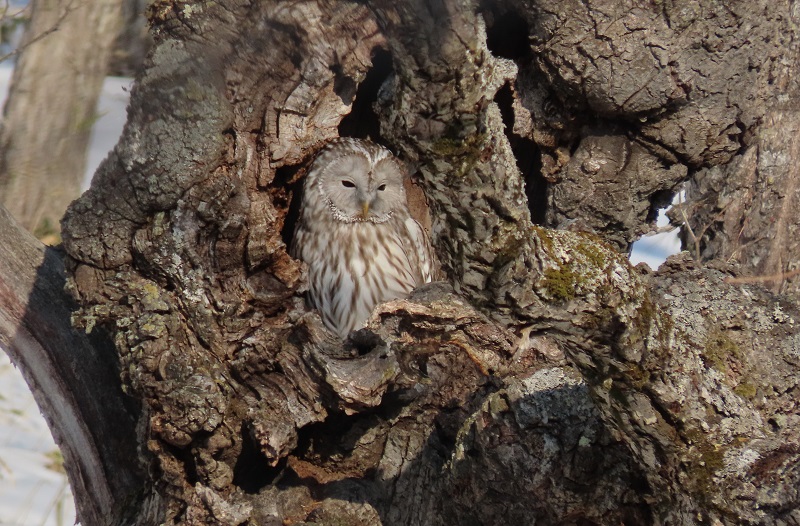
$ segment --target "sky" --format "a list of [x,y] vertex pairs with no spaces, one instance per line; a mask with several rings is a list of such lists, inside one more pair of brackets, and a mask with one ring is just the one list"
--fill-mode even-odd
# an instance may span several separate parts
[[[0,352],[0,526],[69,526],[75,522],[75,510],[65,474],[52,466],[58,465],[60,454],[24,380],[4,352]],[[99,103],[99,117],[93,128],[84,187],[88,188],[92,175],[100,163],[117,142],[126,118],[126,109],[131,79],[108,77],[105,82]],[[655,270],[667,256],[681,249],[674,231],[645,238],[635,243],[631,258],[632,263],[645,262]],[[12,69],[10,62],[0,63],[0,105],[5,98]],[[659,219],[659,226],[667,225],[663,213]]]

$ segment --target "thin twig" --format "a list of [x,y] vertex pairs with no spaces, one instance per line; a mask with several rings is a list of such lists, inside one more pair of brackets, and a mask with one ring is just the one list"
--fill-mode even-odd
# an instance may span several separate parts
[[[74,1],[70,0],[65,7],[64,11],[60,14],[58,19],[53,26],[36,35],[22,45],[7,54],[0,56],[0,63],[12,57],[20,54],[24,49],[44,38],[50,34],[58,30],[61,24],[68,15],[78,7],[72,5]],[[20,13],[29,8],[27,5]]]
[[653,237],[660,234],[672,232],[680,228],[670,224],[663,226],[657,226],[648,232],[642,235],[642,238],[646,238]]
[[677,204],[678,210],[679,210],[683,221],[683,225],[688,233],[691,239],[694,246],[694,256],[696,261],[700,262],[700,249],[699,238],[695,234],[692,228],[688,217],[686,213],[686,201],[682,200]]
[[735,277],[729,277],[724,279],[725,283],[736,284],[761,283],[768,282],[782,281],[798,275],[800,275],[800,269],[794,269],[796,270],[765,276]]

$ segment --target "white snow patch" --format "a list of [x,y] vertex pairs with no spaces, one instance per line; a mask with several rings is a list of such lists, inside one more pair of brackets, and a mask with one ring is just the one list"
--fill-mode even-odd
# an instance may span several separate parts
[[76,514],[72,495],[65,474],[52,467],[60,458],[60,453],[38,408],[21,374],[11,363],[4,351],[0,354],[0,524],[7,526],[66,526],[74,523]]
[[93,175],[97,168],[117,143],[119,139],[127,118],[126,110],[129,99],[129,93],[134,79],[117,77],[107,77],[104,82],[97,110],[98,117],[93,126],[91,136],[84,182],[82,190],[88,189]]

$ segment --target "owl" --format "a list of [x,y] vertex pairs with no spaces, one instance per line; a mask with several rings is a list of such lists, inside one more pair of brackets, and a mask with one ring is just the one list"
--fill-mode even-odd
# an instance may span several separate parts
[[327,327],[344,339],[350,331],[361,328],[377,304],[394,299],[406,297],[412,289],[432,280],[433,254],[430,242],[423,228],[410,216],[404,186],[405,168],[390,151],[370,141],[342,138],[326,146],[312,163],[305,180],[299,220],[292,245],[291,255],[307,263],[309,271],[309,299],[311,306],[317,309]]

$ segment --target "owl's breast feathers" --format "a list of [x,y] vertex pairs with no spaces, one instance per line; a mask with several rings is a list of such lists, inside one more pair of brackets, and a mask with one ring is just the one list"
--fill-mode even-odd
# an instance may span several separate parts
[[297,231],[292,253],[307,263],[309,268],[310,298],[312,305],[319,310],[326,325],[344,338],[349,332],[362,326],[377,304],[394,299],[406,297],[410,290],[432,280],[432,250],[424,229],[407,213],[396,213],[386,223],[329,223],[323,228],[308,228],[302,223]]

